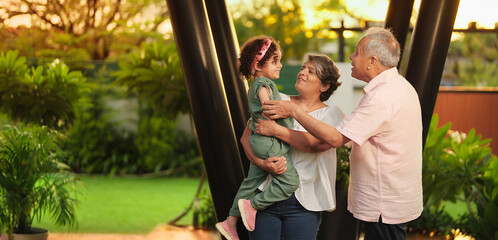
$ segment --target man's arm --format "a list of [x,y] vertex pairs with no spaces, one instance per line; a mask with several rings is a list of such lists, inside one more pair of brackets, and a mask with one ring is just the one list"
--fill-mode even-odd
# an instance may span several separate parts
[[256,157],[252,150],[252,148],[249,142],[249,136],[252,131],[250,127],[250,121],[249,121],[240,140],[244,149],[244,151],[249,161],[265,171],[275,174],[283,174],[286,170],[286,158],[282,156],[280,157],[271,157],[265,160],[260,158]]
[[300,107],[296,104],[290,101],[273,100],[263,102],[263,109],[265,114],[272,119],[277,119],[282,118],[293,117],[297,121],[313,136],[335,148],[339,147],[350,141],[347,137],[343,136],[336,128],[329,125],[313,117],[307,113]]
[[262,135],[271,136],[278,138],[281,140],[286,142],[298,149],[308,152],[320,152],[325,151],[331,148],[331,146],[319,140],[307,132],[290,129],[277,124],[274,120],[268,120],[258,119],[256,125],[255,123],[257,133]]

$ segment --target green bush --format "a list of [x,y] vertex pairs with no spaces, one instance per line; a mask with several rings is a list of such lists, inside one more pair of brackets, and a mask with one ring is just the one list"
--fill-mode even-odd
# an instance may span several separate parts
[[151,117],[144,117],[141,121],[137,138],[135,142],[138,149],[142,169],[148,172],[157,172],[161,170],[167,170],[168,175],[186,174],[192,176],[199,176],[202,166],[196,146],[195,140],[190,138],[183,132],[176,130],[177,121],[164,117],[153,116]]
[[145,102],[154,110],[156,114],[171,117],[175,117],[180,113],[186,113],[190,112],[190,108],[187,90],[185,84],[179,58],[177,52],[175,42],[155,42],[151,44],[143,44],[140,52],[131,54],[123,61],[119,62],[120,69],[113,74],[116,78],[116,83],[120,85],[128,87],[129,92],[138,95],[139,99]]
[[207,229],[211,229],[214,230],[214,227],[217,222],[216,216],[211,194],[209,189],[204,188],[199,194],[195,201],[193,208],[194,212],[194,216],[193,223],[194,227],[199,227]]
[[116,123],[112,122],[113,111],[105,104],[104,96],[116,95],[115,90],[104,84],[100,84],[90,93],[91,104],[84,106],[77,111],[77,115],[74,126],[67,133],[68,137],[64,147],[71,155],[68,160],[68,164],[77,172],[91,173],[114,174],[138,173],[139,166],[137,161],[138,157],[138,151],[134,143],[136,134],[132,132],[122,130],[116,127]]
[[48,126],[55,129],[67,129],[72,123],[75,117],[76,106],[86,100],[85,93],[88,89],[85,83],[85,79],[81,72],[77,71],[70,71],[68,67],[63,63],[57,60],[47,65],[29,69],[26,65],[26,59],[23,57],[18,57],[18,51],[8,51],[5,55],[3,51],[0,55],[0,109],[16,122],[33,123]]
[[[492,239],[498,232],[498,225],[495,220],[498,218],[497,199],[498,188],[496,188],[498,179],[498,158],[492,154],[489,144],[491,139],[482,140],[480,135],[476,135],[473,128],[467,134],[450,130],[451,122],[437,128],[438,116],[434,114],[429,130],[423,154],[423,174],[424,208],[423,216],[421,216],[422,222],[417,222],[411,227],[424,228],[414,230],[428,230],[435,229],[445,234],[450,234],[447,225],[452,225],[468,235],[476,236],[480,239]],[[442,216],[442,202],[463,202],[467,208],[465,214],[454,221]],[[440,220],[437,226],[428,225],[435,222],[422,220],[431,218]]]

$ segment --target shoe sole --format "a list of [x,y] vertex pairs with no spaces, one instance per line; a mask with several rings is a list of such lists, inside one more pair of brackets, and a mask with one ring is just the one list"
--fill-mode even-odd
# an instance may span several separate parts
[[241,218],[245,227],[248,231],[254,231],[254,229],[250,229],[250,228],[245,217],[246,215],[246,214],[243,203],[243,199],[239,199],[238,202],[239,211],[241,212]]
[[226,232],[224,228],[218,223],[216,224],[215,225],[216,228],[223,236],[224,237],[228,240],[233,240],[228,233],[229,232]]

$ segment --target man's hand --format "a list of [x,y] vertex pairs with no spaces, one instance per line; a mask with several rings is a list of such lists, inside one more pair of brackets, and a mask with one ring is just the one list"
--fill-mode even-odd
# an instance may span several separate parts
[[[257,119],[255,125],[255,132],[261,135],[270,136],[274,136],[276,129],[279,125],[273,120],[271,120]],[[264,114],[262,115],[267,119],[269,119],[269,117]]]
[[277,100],[271,100],[263,102],[262,110],[263,109],[264,110],[264,114],[268,116],[271,119],[278,119],[283,118],[292,117],[294,113],[293,111],[300,107],[299,106],[291,101]]

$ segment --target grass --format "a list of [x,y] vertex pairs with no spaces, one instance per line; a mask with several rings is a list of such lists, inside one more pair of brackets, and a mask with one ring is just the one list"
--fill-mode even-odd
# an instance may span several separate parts
[[[150,178],[126,177],[83,176],[78,199],[80,203],[77,207],[78,224],[76,228],[54,225],[48,214],[39,222],[34,222],[33,226],[41,227],[53,232],[103,233],[147,233],[154,229],[157,225],[166,223],[184,211],[189,205],[194,196],[200,179],[182,178]],[[192,213],[191,212],[177,223],[187,225],[192,225]]]

